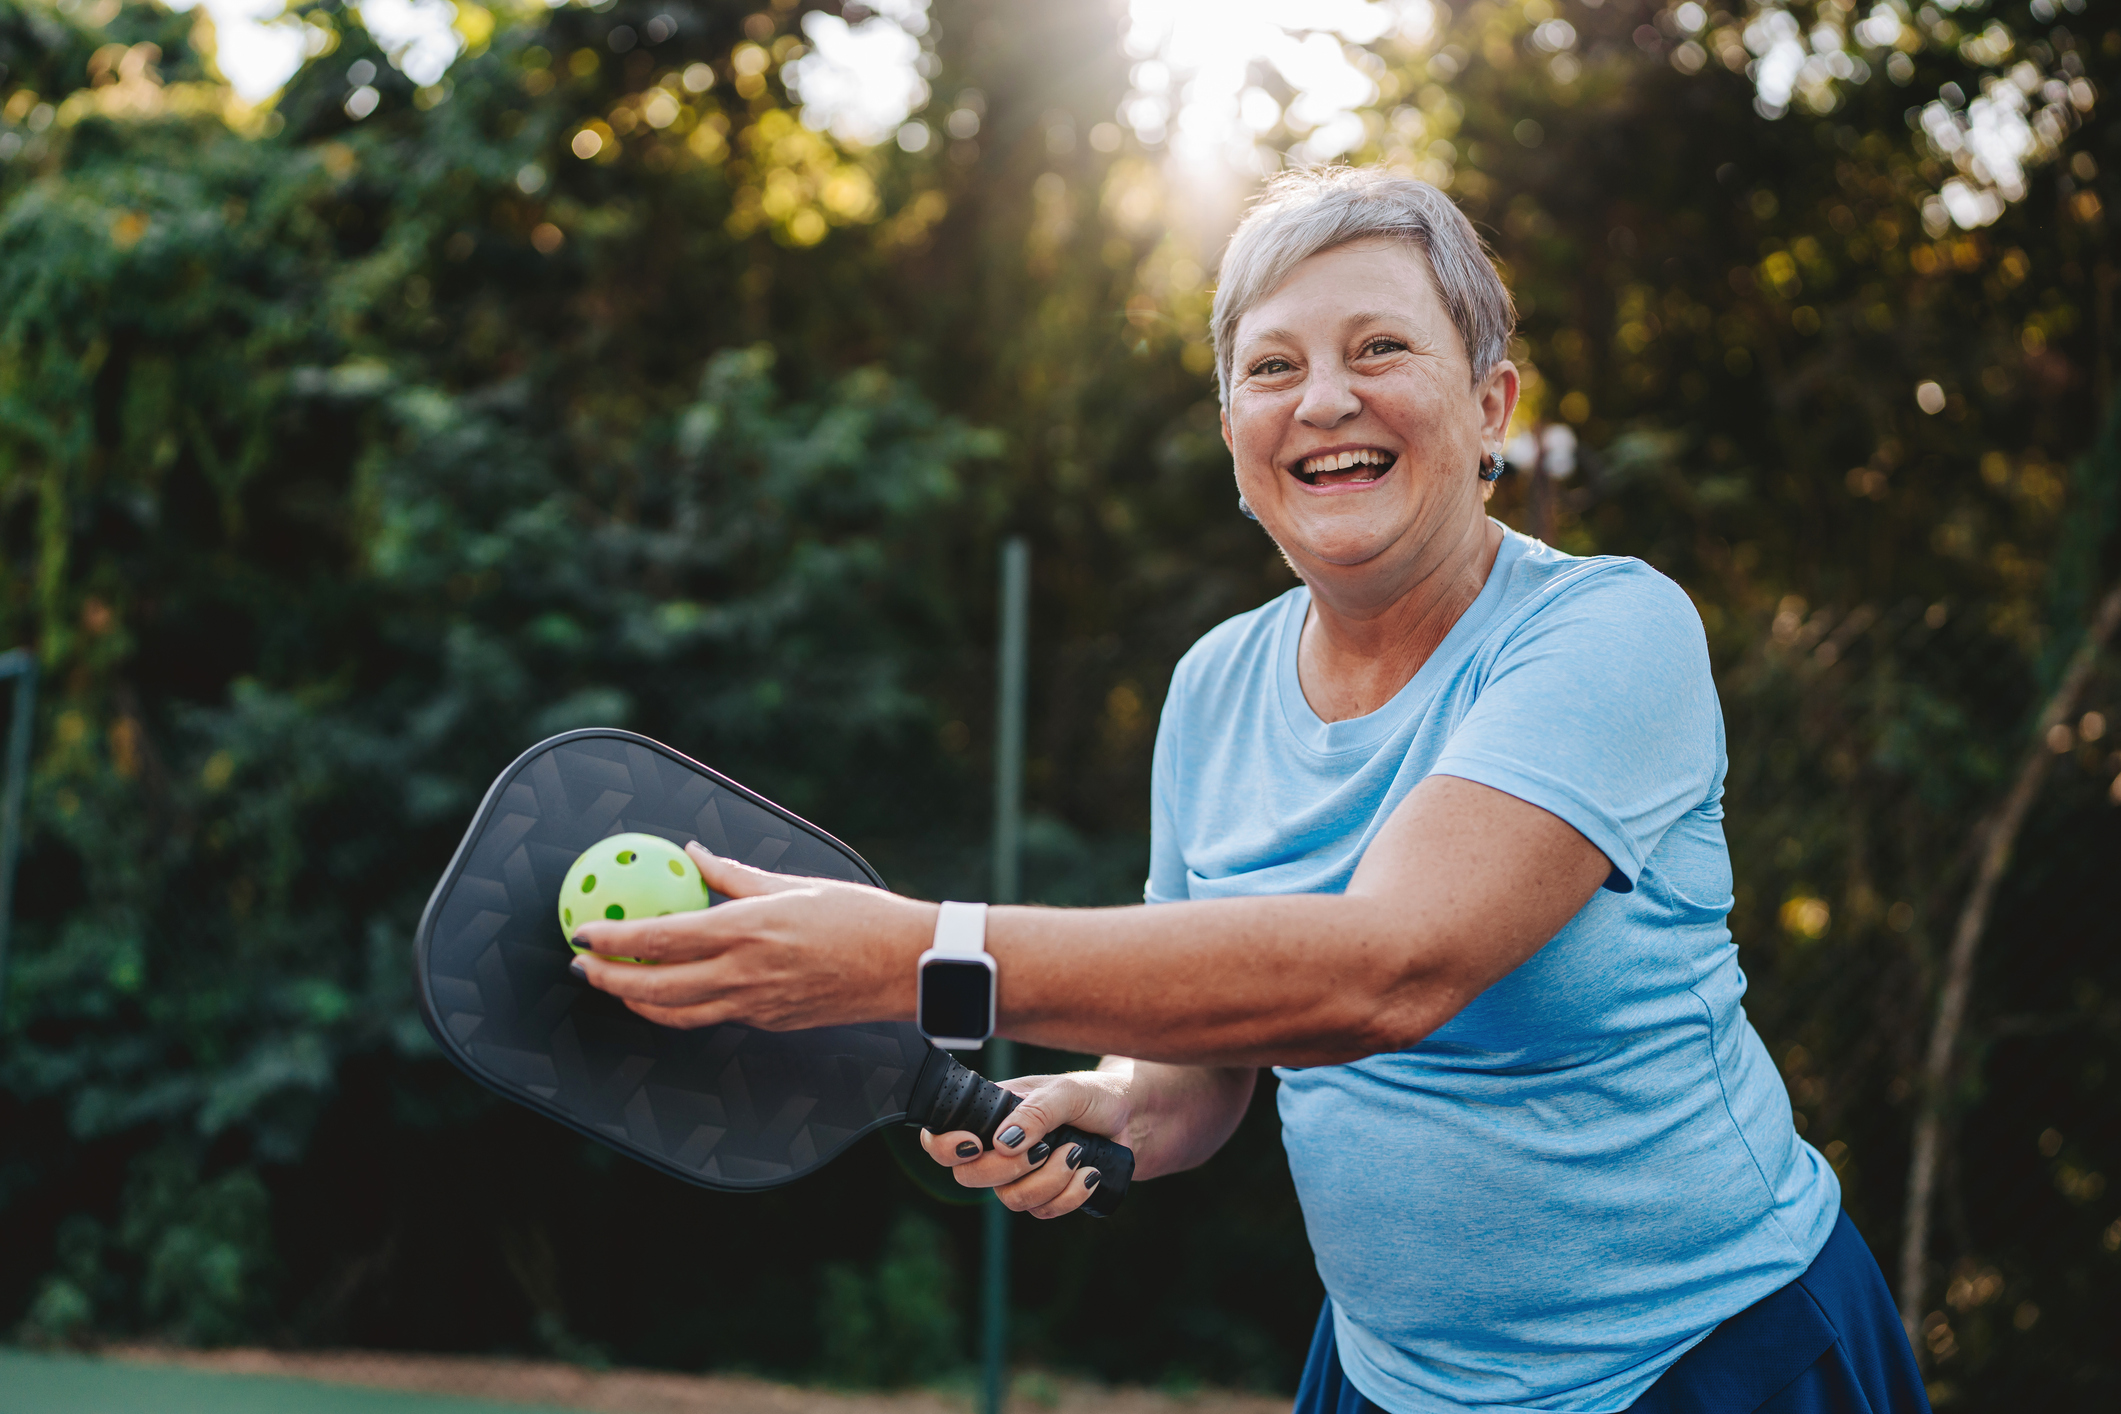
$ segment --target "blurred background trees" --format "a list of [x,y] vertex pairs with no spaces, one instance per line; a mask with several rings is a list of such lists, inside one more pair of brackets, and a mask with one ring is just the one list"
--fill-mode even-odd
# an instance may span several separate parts
[[[2102,1334],[2121,1295],[2118,1110],[2121,688],[2110,654],[2069,722],[2035,742],[2034,720],[2115,576],[2121,441],[2112,400],[2121,26],[2079,3],[1655,6],[1627,0],[1317,5],[1275,30],[1245,7],[896,0],[879,7],[613,0],[594,8],[458,4],[439,58],[375,37],[354,5],[298,2],[289,17],[308,56],[274,103],[247,104],[223,81],[205,16],[124,0],[0,1],[0,644],[34,647],[47,672],[0,1058],[0,1322],[35,1340],[122,1334],[503,1351],[877,1381],[937,1378],[961,1360],[977,1224],[891,1141],[780,1194],[742,1198],[686,1190],[484,1097],[439,1059],[412,1012],[406,951],[416,914],[487,780],[531,740],[574,724],[622,723],[712,762],[846,838],[902,890],[976,897],[984,874],[995,546],[1014,531],[1035,542],[1029,893],[1055,904],[1136,899],[1145,862],[1147,754],[1168,668],[1197,634],[1291,582],[1269,543],[1234,511],[1205,335],[1216,248],[1259,173],[1284,160],[1388,161],[1448,187],[1491,238],[1521,303],[1528,398],[1496,513],[1573,551],[1640,554],[1688,587],[1710,628],[1731,736],[1730,829],[1751,1010],[1880,1259],[1897,1274],[1909,1142],[1944,955],[1986,820],[2028,749],[2055,756],[1982,944],[1968,1029],[1944,1094],[1948,1140],[1919,1310],[1939,1403],[2110,1407],[2121,1371]],[[1024,1225],[1017,1268],[1021,1358],[1110,1377],[1292,1386],[1318,1297],[1268,1097],[1207,1170],[1145,1187],[1110,1225]],[[867,132],[822,57],[848,33],[900,46],[908,121]]]

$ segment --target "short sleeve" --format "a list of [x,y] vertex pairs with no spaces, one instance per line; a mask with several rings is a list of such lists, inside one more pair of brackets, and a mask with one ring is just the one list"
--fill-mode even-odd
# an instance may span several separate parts
[[1687,812],[1709,799],[1721,774],[1720,713],[1699,615],[1680,587],[1639,561],[1623,561],[1560,588],[1507,635],[1476,697],[1429,773],[1476,781],[1543,808],[1569,823],[1605,854],[1613,869],[1606,888],[1629,892],[1661,838]]
[[1189,897],[1186,865],[1176,828],[1175,805],[1180,787],[1180,757],[1183,663],[1174,675],[1161,713],[1153,754],[1152,773],[1150,869],[1144,892],[1144,901],[1151,904],[1183,901]]

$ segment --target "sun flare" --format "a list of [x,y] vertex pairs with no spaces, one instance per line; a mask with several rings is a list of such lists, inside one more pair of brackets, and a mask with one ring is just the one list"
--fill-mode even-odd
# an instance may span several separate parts
[[1132,0],[1123,45],[1134,63],[1121,117],[1145,145],[1169,144],[1173,156],[1192,165],[1226,161],[1242,170],[1263,171],[1276,163],[1262,145],[1277,129],[1292,139],[1287,154],[1297,162],[1330,160],[1361,146],[1367,133],[1360,111],[1377,100],[1382,62],[1366,48],[1394,35],[1417,44],[1433,35],[1437,17],[1430,0]]

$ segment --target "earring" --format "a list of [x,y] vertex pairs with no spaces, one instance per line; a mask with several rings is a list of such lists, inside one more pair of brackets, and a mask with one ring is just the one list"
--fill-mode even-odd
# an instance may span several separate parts
[[1491,455],[1490,465],[1478,472],[1480,479],[1491,483],[1497,481],[1504,475],[1507,468],[1503,457],[1499,452]]
[[1240,514],[1254,522],[1258,522],[1258,516],[1241,493],[1237,503]]

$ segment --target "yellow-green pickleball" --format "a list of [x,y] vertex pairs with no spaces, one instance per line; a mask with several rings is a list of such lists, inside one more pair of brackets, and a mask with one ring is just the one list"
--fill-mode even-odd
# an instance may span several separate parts
[[590,950],[573,942],[575,927],[592,921],[649,918],[708,907],[709,891],[695,864],[678,845],[655,835],[624,833],[602,839],[581,854],[568,871],[560,891],[559,918],[570,947],[579,954]]

